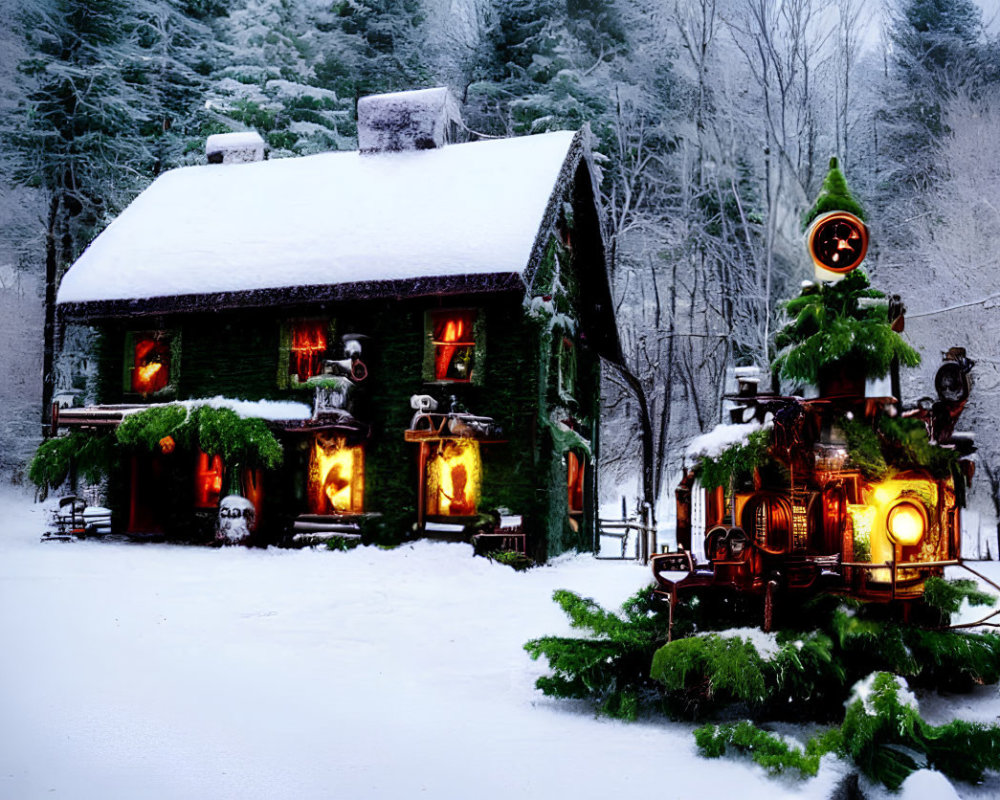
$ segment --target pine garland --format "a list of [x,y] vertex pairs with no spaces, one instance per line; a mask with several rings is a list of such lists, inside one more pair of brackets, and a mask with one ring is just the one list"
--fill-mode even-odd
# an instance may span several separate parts
[[908,775],[922,766],[913,756],[923,757],[927,765],[950,777],[969,782],[979,782],[985,769],[1000,769],[1000,726],[989,726],[958,720],[939,726],[932,726],[922,719],[916,709],[899,700],[900,685],[896,677],[882,671],[875,676],[869,703],[859,698],[848,707],[841,729],[844,753],[870,778],[883,783],[891,789],[897,789]]
[[283,455],[282,446],[263,420],[258,418],[240,418],[232,409],[201,406],[189,408],[179,403],[154,406],[126,416],[114,434],[94,434],[77,431],[47,440],[39,446],[29,467],[29,479],[40,488],[57,487],[66,481],[73,464],[88,482],[95,482],[108,473],[121,456],[121,449],[157,452],[164,438],[171,437],[179,449],[186,450],[200,449],[211,455],[219,455],[226,464],[273,469],[281,464]]
[[926,604],[937,609],[944,614],[950,615],[958,612],[963,601],[967,601],[970,606],[991,606],[996,598],[988,593],[979,590],[976,582],[970,579],[945,580],[937,577],[930,577],[925,582],[923,599]]
[[282,461],[283,453],[281,445],[261,418],[242,418],[231,409],[204,405],[191,408],[178,404],[152,407],[127,416],[116,432],[118,443],[125,447],[155,451],[162,439],[169,436],[183,449],[200,449],[210,455],[219,455],[226,464],[238,464],[248,467],[276,468]]
[[748,755],[774,776],[790,769],[796,770],[803,778],[817,775],[822,755],[842,750],[842,735],[835,728],[821,736],[810,739],[805,748],[791,746],[777,734],[761,729],[748,719],[735,723],[728,723],[719,725],[709,724],[695,730],[694,737],[700,752],[705,758],[718,758],[726,754],[729,749]]
[[96,483],[109,469],[114,457],[114,439],[108,434],[90,434],[74,431],[65,436],[49,439],[41,443],[31,461],[28,474],[29,480],[41,489],[46,490],[59,487],[67,480],[74,465],[87,482]]

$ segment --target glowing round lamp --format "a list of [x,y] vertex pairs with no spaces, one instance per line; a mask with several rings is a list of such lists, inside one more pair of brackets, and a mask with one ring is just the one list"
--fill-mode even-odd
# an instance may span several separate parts
[[844,274],[854,269],[862,263],[868,249],[868,229],[862,220],[853,214],[842,211],[833,211],[818,216],[810,226],[806,234],[809,253],[816,265],[827,271],[839,274]]
[[904,546],[912,546],[920,542],[924,535],[926,528],[926,521],[924,511],[913,503],[904,501],[894,506],[889,512],[886,525],[889,538],[896,544]]
[[161,438],[158,443],[161,450],[164,454],[169,454],[174,451],[176,444],[174,439],[170,436],[166,436]]

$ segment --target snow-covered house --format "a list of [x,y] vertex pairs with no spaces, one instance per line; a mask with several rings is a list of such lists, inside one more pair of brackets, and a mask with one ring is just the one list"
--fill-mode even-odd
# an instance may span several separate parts
[[[594,523],[600,359],[619,357],[587,130],[455,144],[464,127],[447,90],[428,90],[363,99],[359,106],[360,152],[333,152],[276,161],[258,160],[260,149],[244,134],[234,136],[235,158],[226,157],[226,138],[212,140],[213,164],[176,169],[160,176],[89,247],[63,278],[57,301],[63,321],[94,326],[100,331],[99,405],[58,411],[58,428],[114,426],[136,406],[219,397],[287,402],[262,413],[283,444],[284,465],[259,477],[253,492],[263,541],[277,541],[295,531],[332,531],[353,523],[385,540],[438,529],[453,530],[499,510],[522,521],[530,552],[543,557],[574,546],[590,547]],[[220,488],[218,461],[202,453],[135,452],[111,476],[107,497],[120,530],[141,534],[210,525]],[[273,412],[299,400],[301,413]]]

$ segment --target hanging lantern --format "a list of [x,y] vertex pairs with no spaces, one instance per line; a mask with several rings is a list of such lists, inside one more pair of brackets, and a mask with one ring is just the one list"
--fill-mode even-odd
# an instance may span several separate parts
[[866,254],[868,246],[868,229],[862,220],[853,214],[843,211],[832,211],[817,217],[808,228],[806,236],[809,253],[818,268],[841,275],[851,271],[861,264]]
[[174,451],[176,444],[174,439],[170,436],[165,436],[159,440],[158,444],[162,453],[165,454],[169,454]]

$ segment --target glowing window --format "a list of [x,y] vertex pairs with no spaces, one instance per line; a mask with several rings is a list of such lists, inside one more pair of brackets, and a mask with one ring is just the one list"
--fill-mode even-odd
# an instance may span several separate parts
[[289,334],[289,357],[288,374],[294,380],[302,382],[321,373],[327,352],[329,323],[325,320],[297,320],[290,323]]
[[218,506],[222,490],[223,468],[221,457],[217,455],[211,456],[203,452],[199,452],[195,472],[195,508],[213,508]]
[[311,453],[308,488],[309,509],[316,514],[363,513],[364,477],[364,452],[360,445],[348,446],[343,437],[321,435],[316,436]]
[[582,513],[584,509],[584,494],[585,460],[572,451],[568,451],[567,456],[568,478],[568,506],[570,513]]
[[136,334],[131,341],[131,375],[130,388],[133,393],[150,394],[164,389],[171,383],[171,350],[169,338],[165,334],[151,333],[149,334]]
[[443,381],[466,382],[472,380],[476,346],[474,329],[476,314],[475,310],[448,310],[431,312],[431,344],[433,348],[433,380]]
[[473,440],[442,440],[432,451],[427,463],[426,486],[426,514],[433,516],[468,516],[476,514],[481,490],[481,466],[479,443]]

